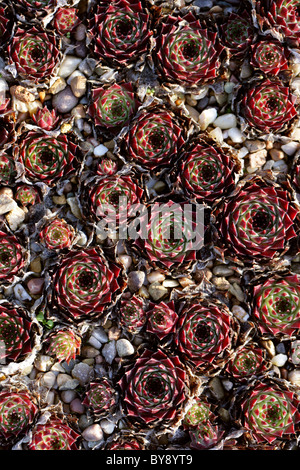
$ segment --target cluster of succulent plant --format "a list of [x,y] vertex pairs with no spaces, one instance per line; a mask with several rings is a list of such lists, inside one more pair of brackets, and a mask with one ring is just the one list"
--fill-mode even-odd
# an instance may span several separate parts
[[300,302],[300,84],[300,1],[294,0],[163,1],[159,0],[0,0],[0,450],[133,450],[280,449],[299,448]]

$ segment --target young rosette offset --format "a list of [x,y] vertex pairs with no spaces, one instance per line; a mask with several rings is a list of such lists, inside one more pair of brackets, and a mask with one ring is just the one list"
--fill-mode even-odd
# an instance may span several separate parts
[[33,131],[29,131],[20,140],[18,149],[16,149],[16,157],[24,169],[25,177],[34,182],[42,182],[49,186],[55,185],[60,178],[65,178],[75,171],[77,149],[77,145],[65,134],[60,134],[56,137]]
[[162,421],[169,422],[175,419],[188,395],[188,377],[183,365],[177,356],[168,356],[160,350],[153,352],[149,350],[145,350],[135,363],[129,366],[119,384],[122,392],[123,400],[127,412],[127,416],[142,420],[147,424],[160,424]]
[[255,177],[242,183],[236,192],[226,200],[216,211],[220,236],[230,252],[230,256],[234,256],[246,262],[269,262],[283,253],[288,251],[291,243],[296,239],[299,222],[299,211],[290,199],[290,195],[278,185],[266,181],[259,177]]
[[137,433],[136,430],[130,430],[124,429],[119,433],[115,433],[110,437],[106,441],[105,450],[112,450],[116,451],[123,450],[145,450],[147,443],[145,437]]
[[249,130],[257,134],[274,134],[283,132],[290,127],[297,115],[297,110],[295,106],[296,98],[291,92],[289,87],[283,84],[280,80],[266,78],[251,84],[247,90],[243,92],[239,106],[241,115],[245,122],[249,126]]
[[221,75],[220,69],[224,47],[219,42],[217,33],[210,30],[191,12],[183,16],[170,15],[162,18],[155,34],[155,47],[153,54],[156,69],[165,85],[177,85],[184,86],[190,89],[200,87],[205,83],[213,81]]
[[234,60],[239,59],[243,59],[249,49],[250,45],[253,40],[254,36],[254,28],[251,17],[247,11],[244,11],[240,13],[232,12],[225,21],[221,24],[220,29],[222,43],[226,46],[229,51],[231,56]]
[[160,108],[154,106],[153,108],[147,108],[141,111],[132,122],[129,130],[124,139],[122,148],[124,156],[131,162],[148,170],[154,170],[157,168],[170,165],[170,163],[177,155],[184,143],[185,132],[184,129],[184,124],[179,121],[173,112]]
[[0,440],[3,445],[10,445],[14,443],[28,432],[33,424],[37,416],[38,410],[35,398],[27,391],[13,390],[7,390],[3,389],[0,393]]
[[257,0],[254,2],[257,15],[258,23],[261,29],[266,30],[271,30],[273,36],[281,40],[286,41],[289,45],[298,47],[300,43],[300,27],[299,0]]
[[88,114],[93,118],[95,126],[99,127],[103,131],[109,134],[114,135],[121,131],[122,128],[129,124],[130,120],[136,113],[140,104],[140,103],[136,97],[131,83],[116,83],[114,84],[92,89],[91,94],[91,102],[88,109]]
[[235,186],[235,181],[239,168],[237,161],[228,149],[223,148],[208,139],[196,137],[192,139],[188,142],[180,156],[179,167],[174,185],[179,190],[183,190],[186,195],[197,200],[205,204],[211,205],[232,191]]
[[78,10],[75,8],[66,7],[58,8],[54,15],[53,24],[54,29],[61,35],[65,35],[72,32],[79,23]]
[[266,350],[262,349],[257,346],[252,344],[248,344],[248,345],[238,348],[230,359],[226,367],[226,370],[230,376],[242,382],[248,379],[253,379],[253,377],[259,376],[263,374],[268,368],[268,363],[266,359]]
[[169,302],[163,302],[163,301],[157,304],[150,304],[149,307],[150,310],[147,313],[148,320],[147,325],[147,332],[152,333],[157,336],[160,340],[164,338],[168,335],[174,332],[178,316],[175,310],[175,305],[173,301]]
[[61,250],[66,249],[71,247],[75,237],[75,232],[74,228],[63,219],[56,217],[53,220],[44,226],[40,233],[40,239],[41,243],[45,245],[47,249],[52,250]]
[[20,275],[27,262],[27,257],[25,249],[20,243],[16,236],[12,235],[0,230],[0,283],[11,282],[15,276]]
[[259,329],[263,334],[280,335],[293,335],[300,327],[300,276],[296,274],[289,274],[279,277],[270,276],[266,281],[262,281],[253,287],[253,305],[252,316],[257,323]]
[[13,158],[8,154],[6,152],[0,151],[0,183],[3,185],[11,184],[16,174],[16,172]]
[[244,427],[250,434],[255,442],[267,442],[274,445],[279,440],[289,439],[295,436],[296,429],[298,429],[300,419],[300,415],[298,410],[299,400],[294,392],[276,383],[257,383],[246,395],[241,403],[242,417],[242,423]]
[[38,188],[32,185],[22,184],[17,186],[15,194],[15,198],[21,205],[21,206],[25,207],[36,204],[41,202],[41,198]]
[[126,0],[120,0],[113,2],[109,2],[106,6],[103,1],[102,4],[97,7],[97,11],[90,23],[90,31],[94,47],[94,54],[98,58],[105,64],[118,68],[137,64],[147,52],[149,44],[149,39],[152,34],[150,27],[150,17],[147,11],[143,7],[141,1],[130,2]]
[[251,45],[251,57],[250,62],[253,67],[260,70],[266,74],[277,75],[281,72],[288,69],[289,65],[288,60],[289,56],[289,52],[287,48],[278,41],[270,37],[266,37],[266,38],[258,40],[257,42]]
[[224,305],[219,305],[212,303],[208,303],[201,300],[194,300],[189,304],[185,306],[180,314],[176,328],[175,343],[182,358],[195,367],[208,372],[213,371],[223,366],[235,345],[238,328],[237,324],[227,307]]
[[55,71],[60,62],[60,54],[56,37],[51,33],[35,26],[27,30],[19,27],[15,33],[11,43],[8,47],[9,62],[16,67],[17,72],[20,77],[25,80],[30,80],[36,83],[44,83],[48,81]]
[[31,116],[34,123],[35,124],[42,129],[46,131],[54,130],[57,126],[59,121],[60,121],[60,117],[57,114],[55,109],[49,110],[46,105],[42,108],[38,108],[36,112]]
[[54,451],[63,450],[78,450],[76,443],[80,435],[76,432],[67,424],[62,420],[56,417],[54,417],[44,424],[39,424],[34,427],[32,431],[31,439],[28,445],[29,450],[33,451],[50,450]]
[[69,364],[71,360],[75,360],[76,356],[80,353],[81,343],[81,339],[79,335],[72,329],[68,328],[60,328],[55,331],[51,332],[46,339],[47,347],[47,354],[55,357],[58,362],[66,361]]
[[108,262],[97,248],[91,248],[79,251],[73,250],[61,258],[60,263],[57,267],[53,275],[52,291],[49,295],[50,307],[70,321],[79,322],[85,320],[94,320],[100,317],[104,312],[104,310],[112,306],[116,297],[120,292],[123,281],[119,278],[121,269],[116,265]]
[[146,311],[146,307],[145,303],[143,299],[137,295],[133,295],[130,299],[122,299],[120,304],[119,311],[119,316],[120,324],[122,327],[133,335],[139,333],[146,323],[147,317]]
[[95,418],[102,416],[107,413],[112,413],[116,407],[118,400],[118,396],[117,392],[110,381],[104,377],[96,381],[90,383],[85,395],[84,400],[81,402],[91,411]]

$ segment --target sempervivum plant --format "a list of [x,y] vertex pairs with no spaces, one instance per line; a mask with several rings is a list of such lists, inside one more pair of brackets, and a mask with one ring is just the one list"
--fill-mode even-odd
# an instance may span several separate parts
[[22,13],[27,17],[28,16],[31,18],[35,18],[40,16],[44,16],[51,11],[51,10],[54,5],[56,0],[19,0],[17,4],[17,8],[19,8]]
[[69,365],[70,360],[75,360],[76,356],[80,353],[81,343],[81,338],[73,329],[69,328],[60,328],[50,333],[46,340],[47,344],[47,354],[55,357],[58,362],[66,361]]
[[288,249],[291,242],[296,236],[299,212],[295,205],[291,202],[288,192],[276,185],[257,177],[243,182],[235,193],[227,199],[219,209],[220,233],[227,247],[230,247],[231,253],[246,261],[269,261]]
[[36,112],[32,115],[32,119],[35,124],[42,129],[49,131],[55,129],[60,119],[58,115],[57,114],[55,109],[49,110],[46,105],[42,108],[38,108]]
[[132,122],[129,130],[125,137],[124,148],[124,152],[128,159],[134,163],[143,167],[151,170],[161,166],[168,166],[184,143],[184,135],[183,126],[176,117],[173,112],[157,107],[143,109]]
[[16,174],[15,169],[14,161],[12,157],[6,153],[0,151],[0,183],[3,185],[11,184],[15,175]]
[[188,407],[183,418],[182,423],[184,429],[195,428],[198,424],[203,423],[210,421],[212,422],[215,418],[215,414],[212,411],[211,406],[205,397],[195,397]]
[[278,439],[290,438],[294,436],[300,420],[300,415],[298,411],[298,406],[299,402],[295,393],[276,383],[259,383],[250,390],[242,401],[241,406],[244,426],[250,433],[253,439],[257,442],[267,442],[271,444]]
[[155,37],[156,47],[153,52],[155,62],[157,70],[166,84],[172,84],[183,85],[190,88],[200,86],[204,83],[213,81],[220,75],[221,59],[222,52],[224,48],[218,40],[217,33],[210,30],[191,12],[183,16],[170,15],[166,17],[162,17]]
[[112,160],[111,158],[105,157],[98,162],[97,171],[97,175],[102,176],[111,176],[118,172],[118,164],[116,160]]
[[82,403],[89,408],[92,412],[94,416],[98,418],[100,416],[108,412],[112,412],[116,406],[118,399],[117,393],[111,382],[107,378],[102,378],[97,381],[90,382],[88,389],[85,394],[84,399]]
[[68,319],[72,321],[81,321],[85,319],[94,319],[100,316],[104,310],[112,305],[115,296],[120,290],[119,280],[120,268],[113,264],[109,264],[97,248],[90,248],[80,251],[72,250],[66,255],[62,257],[53,276],[53,291],[51,296],[51,306],[54,310],[58,309],[59,313],[64,315]]
[[54,250],[60,250],[71,247],[73,241],[75,236],[75,232],[74,228],[63,219],[56,217],[50,223],[46,224],[40,233],[40,238],[41,242],[45,245],[47,249]]
[[150,27],[150,16],[144,9],[141,2],[137,0],[132,2],[125,0],[119,0],[114,2],[109,2],[106,6],[103,1],[101,6],[99,5],[90,25],[90,31],[93,39],[95,56],[100,59],[106,64],[118,67],[127,67],[133,63],[137,63],[141,57],[147,52],[149,39],[152,34]]
[[64,35],[68,33],[72,32],[79,22],[78,12],[76,8],[62,7],[57,9],[55,13],[53,21],[53,25],[55,29],[59,34]]
[[257,82],[251,84],[248,90],[244,92],[240,105],[241,114],[252,131],[258,134],[265,134],[283,132],[291,123],[297,115],[297,111],[295,107],[296,97],[291,93],[290,88],[277,79],[272,79],[266,78]]
[[30,131],[22,136],[19,147],[16,150],[18,159],[24,168],[25,177],[34,182],[42,182],[50,186],[56,183],[58,179],[68,176],[75,169],[74,164],[76,161],[77,145],[68,137],[64,134],[60,134],[56,137],[33,131]]
[[122,299],[120,304],[119,313],[120,321],[120,325],[128,331],[133,334],[137,334],[144,326],[147,320],[145,303],[142,298],[137,295],[133,295],[130,299]]
[[145,350],[135,363],[129,366],[119,384],[121,388],[124,402],[128,416],[140,419],[147,423],[159,422],[163,420],[169,421],[175,418],[187,396],[187,384],[188,378],[186,373],[184,367],[177,356],[168,356],[160,350],[153,352],[149,350]]
[[295,46],[299,46],[300,42],[299,7],[299,0],[257,0],[255,3],[259,26],[263,29],[270,30],[275,37],[279,35],[281,40],[287,41],[289,45]]
[[163,301],[157,304],[150,304],[149,307],[150,310],[147,313],[148,320],[147,325],[147,331],[152,333],[156,335],[160,339],[164,338],[164,337],[173,332],[174,332],[178,316],[175,310],[175,305],[173,301],[167,303]]
[[296,274],[291,274],[275,277],[271,276],[264,281],[262,281],[253,287],[253,309],[252,313],[253,317],[257,322],[259,328],[262,333],[268,333],[274,335],[291,335],[300,328],[300,290],[299,286],[300,280],[300,276]]
[[203,423],[199,423],[197,427],[190,430],[189,434],[191,439],[190,447],[193,449],[202,450],[211,448],[217,444],[221,439],[225,431],[220,430],[218,426],[210,423],[210,420]]
[[88,109],[88,113],[94,120],[95,125],[102,129],[104,131],[113,135],[118,133],[121,129],[129,123],[131,118],[136,114],[140,103],[135,96],[133,86],[129,83],[116,83],[111,85],[107,85],[102,87],[94,88],[91,93],[91,102]]
[[182,265],[189,266],[196,258],[197,250],[202,247],[203,238],[201,220],[196,225],[195,215],[189,207],[185,208],[183,204],[175,203],[170,200],[164,204],[154,204],[151,210],[149,221],[144,221],[143,215],[141,218],[141,237],[136,240],[136,244],[142,248],[142,255],[147,257],[154,265],[160,264],[165,269],[175,269]]
[[288,52],[287,48],[278,41],[270,37],[266,37],[257,41],[257,42],[251,45],[251,57],[250,62],[253,67],[260,70],[266,74],[277,75],[281,72],[288,69],[289,64],[288,63],[289,52]]
[[127,215],[130,217],[132,213],[131,207],[135,204],[140,204],[143,193],[143,189],[139,187],[131,176],[127,175],[122,176],[118,175],[113,176],[103,177],[96,181],[89,191],[88,198],[88,212],[91,213],[94,218],[99,219],[107,215],[114,217],[117,224],[120,218],[119,204],[123,211],[127,210]]
[[44,424],[38,424],[33,428],[30,442],[28,446],[29,450],[35,450],[33,451],[42,450],[49,450],[53,451],[60,450],[77,450],[76,442],[79,438],[79,434],[72,429],[69,425],[62,420],[56,417],[51,418]]
[[19,242],[16,236],[12,235],[0,230],[0,282],[10,282],[16,275],[20,275],[26,263],[26,251]]
[[34,186],[32,185],[22,184],[17,186],[15,194],[15,199],[24,207],[38,203],[42,200],[41,199],[38,189]]
[[15,65],[18,74],[22,79],[29,80],[38,83],[46,82],[54,73],[56,67],[58,66],[60,53],[58,47],[57,39],[53,34],[35,26],[27,30],[22,28],[18,28],[8,48],[9,62]]
[[34,332],[33,325],[27,313],[24,309],[15,307],[11,304],[5,303],[0,305],[0,344],[1,342],[0,358],[2,364],[7,362],[24,360],[28,354],[32,351]]
[[209,370],[221,367],[233,348],[235,343],[235,337],[237,333],[237,326],[231,314],[227,308],[213,303],[206,303],[193,300],[189,305],[184,306],[177,323],[175,341],[182,358],[192,363],[195,367]]
[[244,11],[239,14],[232,12],[228,17],[224,23],[220,26],[221,36],[223,44],[229,49],[231,56],[235,59],[242,59],[245,55],[254,37],[254,29],[250,15],[247,11]]
[[226,371],[234,378],[241,381],[260,375],[267,370],[267,364],[265,354],[266,351],[262,349],[257,346],[250,344],[252,345],[247,345],[236,350],[233,355],[230,359],[226,367]]
[[114,434],[106,440],[105,450],[145,450],[146,443],[144,437],[140,435],[135,431],[131,431],[126,429],[117,434]]
[[220,198],[232,191],[235,185],[235,177],[238,170],[238,164],[228,149],[223,149],[214,142],[207,139],[197,137],[190,140],[182,152],[179,163],[179,173],[175,185],[184,191],[187,195],[197,200],[210,205],[217,201]]
[[36,417],[38,412],[38,408],[35,399],[29,392],[25,391],[2,390],[0,393],[0,438],[3,443],[12,443],[23,436],[27,432],[28,432]]

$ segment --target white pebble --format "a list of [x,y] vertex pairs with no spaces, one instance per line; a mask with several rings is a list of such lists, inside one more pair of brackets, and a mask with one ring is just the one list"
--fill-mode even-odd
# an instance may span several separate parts
[[283,150],[286,154],[290,156],[294,155],[294,153],[298,150],[300,146],[299,142],[292,141],[288,143],[281,146],[281,150]]
[[196,122],[198,122],[200,114],[199,113],[196,108],[195,108],[191,106],[186,104],[185,106],[187,111],[188,111],[190,117]]
[[24,287],[20,284],[16,284],[13,289],[16,299],[21,301],[28,300],[32,300],[31,296],[28,294]]
[[119,255],[119,260],[123,265],[125,269],[128,269],[132,264],[132,257],[129,255],[121,254],[123,255]]
[[79,58],[71,55],[67,55],[63,60],[59,68],[58,72],[58,76],[65,78],[69,77],[76,69],[82,61],[83,60]]
[[213,124],[215,127],[219,127],[222,129],[229,129],[237,126],[237,120],[235,115],[231,113],[230,113],[219,116],[213,123]]
[[74,390],[63,390],[61,393],[61,399],[62,399],[64,403],[70,403],[75,399],[77,394],[76,393]]
[[100,157],[104,155],[108,152],[108,148],[106,147],[102,144],[99,145],[94,148],[94,154],[96,157]]
[[97,423],[96,423],[89,426],[82,432],[82,436],[85,440],[89,442],[92,441],[99,441],[103,439],[103,432],[100,425]]
[[115,426],[115,424],[107,419],[103,419],[100,423],[102,429],[104,433],[109,435],[113,433]]
[[56,382],[56,375],[53,371],[49,371],[44,374],[41,380],[41,384],[47,388],[52,389]]
[[267,152],[268,151],[264,149],[253,153],[250,153],[249,158],[250,168],[259,168],[263,166],[266,162]]
[[204,110],[203,110],[199,116],[199,120],[198,120],[200,127],[201,130],[206,130],[208,126],[216,120],[218,114],[216,108],[208,108]]
[[161,282],[165,280],[165,276],[164,274],[157,271],[152,271],[147,275],[147,279],[150,284],[154,282]]
[[134,352],[134,348],[132,345],[127,339],[123,338],[118,340],[117,339],[116,346],[117,352],[119,357],[124,357],[132,355]]
[[237,153],[238,153],[238,157],[240,158],[244,158],[249,152],[247,148],[243,146],[243,147],[240,148]]
[[288,358],[287,355],[283,354],[276,354],[271,360],[272,364],[278,367],[283,367],[286,362]]
[[300,385],[300,369],[296,369],[290,372],[289,372],[288,376],[288,380],[292,383],[298,386]]
[[217,142],[220,143],[224,142],[223,141],[223,134],[221,129],[219,128],[221,127],[216,127],[216,128],[212,130],[209,132],[209,136]]
[[169,288],[177,287],[179,284],[177,280],[173,279],[167,279],[162,282],[162,285],[165,287],[171,287]]
[[234,143],[241,143],[245,141],[245,135],[244,137],[242,133],[237,127],[233,127],[228,130],[228,135]]
[[242,307],[238,305],[234,305],[231,310],[232,310],[232,312],[236,317],[239,320],[243,322],[247,321],[249,317],[249,315]]
[[14,231],[18,229],[23,222],[25,218],[25,213],[19,206],[15,206],[11,211],[6,214],[6,219],[9,225],[11,230]]
[[102,350],[102,354],[105,360],[110,364],[112,364],[113,360],[115,359],[116,353],[116,349],[115,340],[113,340],[105,344]]
[[286,173],[288,171],[288,167],[286,163],[282,160],[281,160],[274,162],[273,166],[273,170],[276,171]]

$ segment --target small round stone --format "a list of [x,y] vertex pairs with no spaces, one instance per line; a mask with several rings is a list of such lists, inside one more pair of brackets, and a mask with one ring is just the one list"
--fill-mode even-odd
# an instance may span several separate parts
[[132,355],[135,351],[133,345],[127,339],[123,338],[118,340],[117,339],[116,346],[117,352],[119,357],[124,357]]
[[70,86],[68,86],[61,91],[53,96],[52,100],[52,104],[54,108],[56,108],[58,112],[62,113],[62,114],[70,112],[78,103],[78,98],[74,95]]
[[96,423],[89,426],[82,432],[82,436],[85,440],[89,442],[94,441],[99,441],[103,439],[103,432],[100,425],[97,423]]

